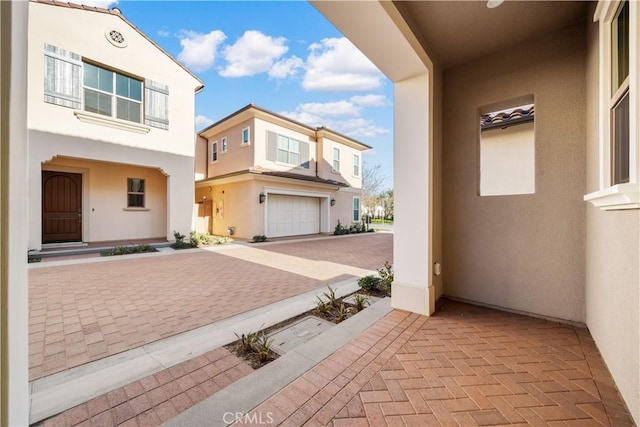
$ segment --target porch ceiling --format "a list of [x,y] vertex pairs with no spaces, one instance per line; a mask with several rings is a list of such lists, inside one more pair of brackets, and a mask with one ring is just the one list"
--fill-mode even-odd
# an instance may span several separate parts
[[426,44],[425,49],[431,57],[433,61],[444,69],[475,59],[536,37],[536,35],[555,30],[581,21],[587,17],[589,1],[524,1],[508,0],[495,9],[486,8],[486,1],[393,1],[397,8],[419,40]]

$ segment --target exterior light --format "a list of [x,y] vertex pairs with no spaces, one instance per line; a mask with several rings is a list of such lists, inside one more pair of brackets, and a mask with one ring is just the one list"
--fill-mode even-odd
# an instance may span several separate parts
[[333,206],[335,205],[336,201],[336,200],[332,198],[330,201],[330,205]]
[[501,5],[504,1],[505,0],[488,0],[487,3],[487,8],[491,8],[489,9],[495,8]]
[[259,202],[260,204],[264,203],[264,202],[266,198],[265,194],[264,193],[260,193],[259,196]]

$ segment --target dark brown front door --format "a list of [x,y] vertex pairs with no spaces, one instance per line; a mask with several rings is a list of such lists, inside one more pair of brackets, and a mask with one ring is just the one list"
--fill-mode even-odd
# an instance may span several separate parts
[[82,175],[78,174],[49,171],[42,171],[42,223],[43,243],[82,241],[82,205],[81,201],[82,187]]

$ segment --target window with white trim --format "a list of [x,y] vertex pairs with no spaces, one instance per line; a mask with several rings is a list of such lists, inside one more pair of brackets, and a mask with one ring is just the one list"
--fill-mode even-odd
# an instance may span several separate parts
[[333,153],[332,168],[334,172],[339,172],[340,170],[340,152],[339,148],[335,147],[333,149]]
[[142,92],[143,86],[142,81],[96,65],[84,62],[83,67],[83,82],[84,110],[102,115],[109,116],[141,124],[142,110]]
[[212,154],[211,158],[211,162],[217,162],[218,160],[218,141],[214,141],[212,144],[211,152]]
[[251,128],[247,127],[243,129],[242,130],[241,144],[244,145],[249,145],[250,143],[250,129]]
[[360,156],[356,154],[354,154],[353,157],[353,176],[355,177],[359,177],[360,175]]
[[227,152],[228,148],[228,140],[226,136],[222,137],[220,141],[221,141],[221,151],[223,152]]
[[611,154],[612,184],[629,183],[629,122],[630,118],[629,113],[629,2],[625,1],[620,6],[611,24],[611,79],[612,83],[610,104],[611,112]]
[[637,45],[640,39],[637,29],[639,8],[638,2],[613,0],[615,1],[599,1],[593,19],[599,23],[599,135],[599,185],[596,190],[584,196],[584,200],[604,210],[633,209],[640,209],[640,169],[638,148],[640,126],[637,119],[630,113],[640,111],[640,102],[637,96],[637,85],[635,77],[640,73],[640,64],[637,49],[629,48]]
[[352,219],[355,223],[356,222],[360,221],[360,198],[358,197],[354,197],[353,200],[353,215]]
[[300,165],[300,142],[294,139],[285,136],[279,135],[277,137],[277,162],[298,166]]
[[169,87],[163,83],[148,79],[142,80],[86,61],[78,54],[56,46],[44,44],[44,101],[51,104],[124,120],[166,130],[169,126],[169,111],[168,107]]
[[127,178],[127,208],[145,208],[145,180],[140,178]]
[[310,143],[302,141],[267,130],[267,160],[282,164],[309,169],[310,165]]

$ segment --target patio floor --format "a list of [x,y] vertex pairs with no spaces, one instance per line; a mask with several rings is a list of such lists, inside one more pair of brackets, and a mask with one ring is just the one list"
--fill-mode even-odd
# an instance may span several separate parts
[[263,403],[241,420],[241,425],[259,425],[257,421],[272,420],[272,425],[295,426],[309,425],[356,426],[471,426],[481,425],[634,426],[633,422],[587,330],[538,319],[446,300],[441,310],[429,318],[396,310],[381,321]]

